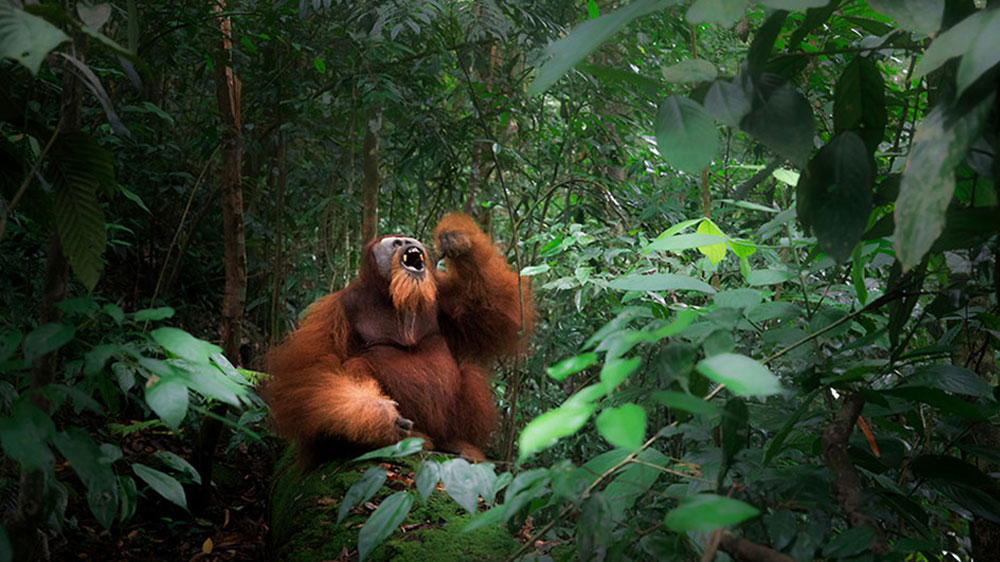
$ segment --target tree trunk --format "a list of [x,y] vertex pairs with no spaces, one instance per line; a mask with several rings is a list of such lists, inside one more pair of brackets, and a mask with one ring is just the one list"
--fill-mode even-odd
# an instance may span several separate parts
[[371,109],[366,125],[362,156],[363,172],[363,208],[361,236],[364,243],[375,238],[378,234],[378,196],[380,185],[378,144],[381,125],[381,112],[377,109]]
[[[221,36],[215,63],[216,94],[223,128],[219,182],[222,199],[222,213],[224,242],[225,288],[223,302],[221,336],[223,351],[228,360],[235,365],[240,364],[240,350],[247,281],[241,174],[242,142],[240,115],[240,83],[232,68],[231,21],[227,16],[219,20]],[[202,478],[202,493],[195,497],[195,506],[204,507],[210,498],[214,454],[223,426],[217,418],[207,417],[202,422],[198,445],[195,449],[195,465]],[[224,0],[219,0],[214,7],[217,14],[225,10]],[[225,405],[213,407],[213,412],[220,416],[225,415]]]

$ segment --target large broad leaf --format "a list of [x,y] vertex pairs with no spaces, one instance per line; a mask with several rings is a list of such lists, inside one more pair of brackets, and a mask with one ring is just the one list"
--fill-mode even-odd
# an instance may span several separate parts
[[933,71],[953,57],[963,56],[956,77],[956,83],[959,95],[984,72],[1000,60],[1000,35],[996,31],[1000,23],[1000,9],[983,9],[969,16],[936,38],[914,69],[912,80],[917,80]]
[[519,455],[522,460],[534,453],[550,446],[560,439],[573,434],[587,422],[594,410],[594,406],[586,403],[578,403],[571,405],[565,405],[557,409],[546,412],[529,422],[522,432],[519,439],[520,451]]
[[874,172],[869,152],[861,138],[852,132],[848,131],[839,134],[825,146],[811,161],[796,186],[797,212],[803,225],[815,232],[821,250],[842,262],[847,259],[864,232],[872,206]]
[[[727,245],[724,240],[717,243],[698,247],[698,251],[707,257],[713,265],[718,263],[725,258]],[[718,226],[708,218],[700,223],[697,229],[698,234],[714,235],[724,239],[725,235]]]
[[4,454],[20,463],[22,468],[29,471],[50,469],[54,461],[54,456],[46,443],[55,433],[55,426],[51,418],[41,410],[24,400],[19,400],[12,407],[12,417],[0,418],[0,441]]
[[956,75],[957,95],[961,95],[970,85],[984,73],[1000,61],[1000,9],[994,8],[982,10],[977,16],[980,21],[970,48],[963,56]]
[[834,102],[834,126],[837,133],[854,129],[864,140],[872,153],[878,146],[882,139],[887,120],[887,115],[885,106],[884,81],[877,66],[870,57],[855,56],[851,63],[844,69],[835,87]]
[[166,378],[157,381],[146,387],[145,397],[148,405],[170,428],[177,429],[186,415],[189,401],[188,388],[177,378]]
[[361,529],[358,538],[359,560],[363,561],[372,551],[395,531],[407,516],[413,504],[413,496],[406,491],[398,491],[386,498],[372,514]]
[[703,59],[685,59],[672,66],[663,67],[661,70],[663,77],[667,82],[676,83],[690,83],[705,82],[714,80],[717,75],[717,68],[711,63]]
[[712,294],[716,291],[709,285],[697,279],[675,274],[653,274],[649,275],[633,274],[613,280],[609,284],[609,288],[620,290],[649,291],[673,291],[686,290],[702,292]]
[[609,358],[602,369],[600,375],[600,379],[606,393],[610,394],[615,388],[637,369],[641,362],[641,357],[634,357],[629,359]]
[[717,23],[726,26],[741,18],[745,12],[747,3],[743,0],[696,0],[688,10],[685,18],[692,23]]
[[740,121],[741,128],[778,153],[792,161],[797,166],[804,166],[813,146],[814,120],[811,106],[804,96],[788,84],[783,84],[771,93],[763,104],[755,108]]
[[211,355],[223,351],[218,346],[195,338],[183,330],[170,327],[162,327],[150,332],[150,336],[167,351],[179,357],[196,363],[209,364]]
[[696,365],[697,371],[706,377],[718,383],[725,384],[730,391],[739,396],[766,396],[783,392],[779,379],[762,364],[746,356],[730,353],[723,353],[703,360]]
[[638,450],[642,445],[645,438],[646,420],[646,412],[642,407],[635,404],[625,404],[621,406],[604,409],[598,416],[595,423],[599,432],[608,442],[617,447],[629,450]]
[[679,533],[691,531],[707,532],[730,525],[734,525],[758,515],[760,511],[752,506],[739,500],[712,494],[697,494],[697,495],[682,499],[680,505],[665,516],[665,523],[668,528]]
[[992,396],[993,388],[981,377],[973,371],[962,366],[942,364],[922,367],[918,369],[906,379],[905,386],[924,386],[980,398]]
[[954,111],[943,104],[939,105],[918,125],[904,170],[894,214],[896,228],[894,235],[897,255],[904,268],[908,269],[918,264],[944,229],[946,211],[951,201],[955,186],[955,168],[964,158],[969,148],[980,133],[993,100],[992,94],[975,108],[961,115],[954,115]]
[[661,155],[667,163],[690,174],[697,174],[710,163],[715,154],[718,143],[716,125],[710,115],[695,101],[679,96],[671,96],[661,105],[657,114],[655,126],[657,145]]
[[944,10],[945,0],[869,0],[869,4],[873,9],[894,19],[902,29],[924,35],[928,35],[935,32],[940,28]]
[[65,33],[42,18],[27,13],[19,9],[15,9],[9,2],[2,2],[0,6],[0,60],[10,58],[20,63],[30,71],[32,75],[36,75],[45,56],[57,46],[70,39]]
[[133,468],[134,472],[156,492],[169,501],[187,510],[185,491],[181,484],[174,478],[160,471],[139,463],[134,463]]
[[741,120],[751,109],[750,101],[745,90],[736,83],[725,80],[716,80],[710,87],[705,97],[704,104],[705,110],[720,122],[730,127],[737,128]]
[[714,415],[722,413],[722,409],[715,405],[708,402],[701,398],[680,392],[668,391],[659,391],[652,394],[653,399],[673,409],[677,409],[689,412],[693,414]]
[[573,66],[630,22],[639,17],[677,3],[677,0],[637,0],[609,14],[585,22],[577,26],[566,36],[554,42],[547,48],[548,60],[541,65],[536,76],[528,88],[528,95],[533,96],[546,90],[566,73]]
[[480,492],[487,487],[483,480],[484,474],[479,470],[478,465],[472,465],[463,459],[452,459],[443,463],[440,468],[441,482],[449,496],[470,513],[474,514],[477,508]]
[[858,526],[850,529],[834,537],[823,549],[823,556],[832,559],[839,559],[858,555],[867,549],[876,535],[875,531],[872,527],[866,526]]
[[95,287],[103,267],[103,254],[106,244],[105,216],[97,197],[99,190],[112,190],[115,184],[111,154],[106,150],[90,135],[83,133],[73,133],[59,136],[53,144],[49,157],[49,164],[55,191],[53,211],[56,231],[59,235],[63,249],[76,275],[90,291]]
[[414,479],[418,491],[424,502],[434,490],[440,480],[440,473],[441,465],[437,461],[429,460],[425,460],[421,464],[417,471]]
[[665,238],[658,238],[652,242],[644,249],[644,253],[654,251],[674,251],[690,249],[714,244],[725,243],[725,238],[712,234],[699,234],[681,234],[672,236]]
[[349,513],[354,506],[367,501],[375,495],[385,482],[387,477],[386,470],[380,466],[375,466],[370,468],[356,481],[352,485],[345,494],[339,505],[337,522],[340,523]]
[[26,365],[36,358],[52,352],[62,347],[72,341],[75,335],[75,327],[71,324],[49,323],[35,329],[26,336],[23,346]]
[[119,505],[117,479],[111,467],[112,459],[106,456],[86,432],[79,428],[72,427],[65,432],[59,432],[53,438],[53,443],[70,465],[87,489],[87,499],[92,512],[103,527],[110,528],[118,511]]

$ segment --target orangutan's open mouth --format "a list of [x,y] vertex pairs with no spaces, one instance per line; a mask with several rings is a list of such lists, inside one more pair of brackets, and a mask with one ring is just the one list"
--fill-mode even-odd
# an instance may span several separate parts
[[401,264],[407,269],[416,272],[423,272],[425,267],[424,262],[424,256],[422,251],[416,246],[411,246],[404,250],[401,259]]

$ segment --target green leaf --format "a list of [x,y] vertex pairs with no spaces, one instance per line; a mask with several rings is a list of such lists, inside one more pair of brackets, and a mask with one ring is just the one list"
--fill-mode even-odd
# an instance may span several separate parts
[[696,370],[706,377],[720,384],[725,384],[730,391],[739,396],[767,396],[779,393],[783,391],[779,380],[767,367],[752,359],[743,355],[728,353],[723,353],[700,361],[696,366]]
[[724,478],[725,473],[732,464],[737,454],[747,446],[749,427],[749,412],[745,401],[738,397],[728,399],[724,407],[724,413],[719,428],[720,428],[723,457],[723,470],[719,476],[721,482]]
[[124,319],[124,313],[122,309],[118,306],[109,302],[102,307],[102,311],[114,320],[116,324],[120,325]]
[[632,274],[611,281],[608,286],[613,289],[620,290],[647,291],[679,291],[688,290],[712,294],[716,291],[707,284],[699,280],[690,277],[674,274],[654,274],[648,275]]
[[991,95],[970,112],[953,116],[953,110],[941,103],[918,125],[903,173],[895,209],[895,249],[905,271],[919,264],[944,229],[946,212],[955,188],[955,169],[963,160],[970,147],[981,131],[993,99]]
[[140,310],[134,313],[133,317],[136,322],[157,321],[173,317],[175,312],[173,308],[169,307],[159,307]]
[[725,245],[725,238],[712,234],[697,234],[682,234],[664,238],[658,238],[649,244],[643,251],[645,253],[653,251],[673,251],[684,250],[721,243]]
[[[698,247],[698,251],[708,257],[712,264],[717,264],[725,258],[726,252],[726,244],[724,241],[714,244]],[[715,223],[707,219],[700,223],[697,229],[698,233],[718,236],[724,238],[725,234],[718,227]]]
[[608,442],[617,447],[632,451],[638,450],[642,445],[645,438],[646,424],[646,412],[642,407],[635,404],[625,404],[621,406],[604,409],[597,417],[595,423],[599,432]]
[[670,96],[660,107],[656,117],[655,132],[658,150],[665,161],[672,166],[691,174],[699,174],[701,170],[710,164],[715,154],[718,142],[716,126],[710,115],[695,101],[679,96]]
[[797,213],[803,225],[815,232],[820,250],[835,258],[839,262],[843,262],[849,257],[865,230],[872,207],[874,172],[869,152],[861,138],[853,132],[845,131],[833,138],[811,161],[796,186]]
[[55,433],[55,426],[51,418],[41,410],[24,400],[13,403],[12,410],[13,417],[0,418],[0,442],[4,454],[20,463],[22,469],[30,471],[43,470],[50,471],[54,461],[54,456],[46,443]]
[[135,513],[138,503],[138,494],[137,487],[133,478],[129,476],[118,476],[118,483],[120,503],[120,510],[119,521],[124,523],[130,520]]
[[722,409],[715,405],[701,398],[687,394],[671,391],[660,391],[653,393],[652,398],[657,401],[673,409],[683,410],[693,414],[708,415],[716,415],[722,413]]
[[316,70],[321,74],[325,74],[326,70],[326,65],[323,59],[319,57],[315,57],[313,63]]
[[535,266],[530,266],[523,268],[520,274],[522,276],[533,276],[548,272],[552,267],[548,264],[542,264]]
[[791,11],[822,7],[828,4],[830,0],[758,0],[761,4],[774,9],[787,10]]
[[356,481],[352,485],[345,494],[339,505],[337,523],[341,523],[353,507],[369,500],[375,495],[385,482],[387,478],[387,472],[382,466],[375,466],[370,468]]
[[522,461],[532,454],[556,443],[559,439],[573,434],[587,422],[595,408],[592,404],[584,403],[568,404],[544,413],[534,419],[526,425],[519,438],[519,457]]
[[422,438],[413,437],[404,439],[393,445],[381,448],[364,454],[355,458],[354,461],[359,461],[378,458],[398,458],[408,456],[416,453],[422,450],[424,440]]
[[817,388],[804,397],[795,412],[787,419],[785,423],[772,440],[765,453],[764,458],[764,464],[767,465],[777,454],[781,452],[784,442],[788,436],[808,410],[814,400],[819,394],[822,389]]
[[440,470],[441,480],[446,491],[452,499],[471,514],[476,514],[479,492],[482,488],[481,474],[476,466],[469,464],[466,460],[458,458],[447,461],[442,464]]
[[424,460],[421,464],[417,471],[415,478],[416,487],[423,500],[426,501],[429,496],[434,490],[440,480],[440,471],[441,465],[437,461],[429,460]]
[[575,28],[566,36],[549,45],[546,50],[549,58],[540,67],[534,79],[528,88],[528,95],[533,96],[545,91],[576,64],[630,22],[637,18],[677,3],[677,0],[636,0],[613,12],[582,23]]
[[21,332],[14,330],[5,330],[0,333],[0,364],[6,362],[16,351],[22,340],[22,336]]
[[191,480],[197,484],[202,484],[200,473],[185,459],[170,451],[156,451],[153,455],[167,466],[172,469],[187,475]]
[[174,478],[160,471],[139,463],[136,463],[132,465],[136,475],[150,486],[157,493],[169,501],[187,510],[186,499],[185,492],[181,484]]
[[562,381],[568,376],[588,368],[597,362],[597,353],[590,352],[579,355],[563,360],[552,366],[546,369],[546,374],[557,381]]
[[962,57],[956,76],[957,96],[961,96],[964,91],[984,73],[1000,61],[1000,9],[994,8],[980,10],[980,12],[971,17],[978,17],[979,23],[970,47]]
[[157,381],[146,387],[145,398],[148,405],[171,429],[178,429],[187,412],[189,399],[187,386],[176,378],[165,378]]
[[716,306],[722,308],[735,308],[745,311],[757,305],[763,301],[763,292],[752,289],[743,288],[741,289],[733,289],[720,292],[713,295],[713,301]]
[[170,327],[162,327],[150,332],[151,338],[169,352],[177,356],[192,362],[202,364],[209,364],[211,355],[215,353],[221,353],[222,349],[215,345],[196,338],[182,330]]
[[887,119],[885,103],[885,83],[875,62],[869,57],[855,56],[841,74],[835,87],[834,102],[834,120],[835,132],[854,130],[864,139],[870,154],[877,148],[883,137]]
[[75,335],[75,327],[70,324],[64,324],[50,323],[36,328],[25,337],[23,347],[26,365],[31,363],[34,359],[55,351],[72,341]]
[[37,74],[42,62],[49,52],[62,43],[70,40],[69,36],[42,18],[27,13],[19,9],[15,9],[8,1],[0,4],[0,60],[10,58],[22,64],[33,76]]
[[868,0],[871,8],[894,19],[900,28],[922,35],[928,35],[940,29],[946,0]]
[[882,393],[924,403],[934,407],[944,412],[961,416],[971,420],[983,421],[987,418],[982,411],[974,404],[970,404],[961,398],[954,396],[936,388],[932,388],[916,386],[906,386],[882,391]]
[[835,559],[850,557],[857,555],[867,550],[872,541],[875,537],[876,533],[874,529],[868,526],[858,526],[850,529],[834,537],[823,549],[823,556],[828,558]]
[[667,82],[674,83],[694,83],[711,81],[715,79],[717,75],[717,68],[711,63],[703,59],[685,59],[674,65],[663,67],[661,70],[663,77]]
[[627,359],[620,359],[616,358],[607,360],[600,374],[600,379],[606,393],[610,393],[630,375],[637,369],[641,362],[640,356]]
[[99,344],[85,354],[84,374],[88,376],[93,376],[101,372],[107,363],[119,350],[118,344]]
[[980,398],[991,397],[994,389],[975,372],[967,368],[955,365],[942,364],[919,367],[913,374],[906,378],[905,386],[924,386]]
[[751,110],[751,104],[745,90],[734,82],[725,80],[716,80],[710,87],[705,97],[704,104],[705,110],[721,123],[733,128],[738,128],[740,122]]
[[736,524],[754,517],[760,513],[758,509],[742,501],[712,494],[698,494],[682,499],[678,507],[668,513],[665,518],[665,523],[668,528],[676,532],[681,533],[692,531],[709,532],[722,527]]
[[596,0],[588,0],[586,6],[588,17],[588,19],[596,19],[600,16],[600,12],[599,7]]
[[804,167],[813,146],[814,120],[811,106],[803,95],[786,82],[767,97],[763,104],[755,108],[741,120],[740,127],[776,152],[792,161],[796,166]]
[[766,270],[757,270],[751,271],[747,278],[748,284],[752,286],[760,286],[778,284],[794,278],[795,274],[786,270],[768,269]]
[[726,26],[743,17],[746,7],[746,0],[696,0],[687,11],[686,16],[687,21],[691,23],[715,23]]
[[[924,76],[935,70],[952,58],[965,55],[974,49],[979,50],[974,44],[979,41],[983,41],[988,49],[993,41],[981,37],[984,32],[988,34],[991,30],[984,28],[983,24],[992,21],[997,15],[995,10],[981,10],[972,14],[950,28],[935,39],[914,68],[911,80],[915,83]],[[969,62],[965,72],[966,80],[972,76],[972,71],[990,58],[987,53],[986,56]],[[995,33],[991,40],[995,41]]]
[[358,538],[359,560],[363,562],[372,551],[395,531],[403,522],[411,509],[413,502],[412,495],[404,491],[398,491],[386,498],[372,514],[361,529]]
[[92,290],[99,279],[103,265],[103,255],[107,241],[104,212],[97,198],[99,189],[111,193],[116,184],[111,153],[103,148],[95,138],[85,133],[70,133],[59,136],[53,144],[48,159],[55,193],[53,207],[55,226],[65,253],[76,275],[88,290]]
[[117,513],[119,505],[117,479],[110,465],[112,461],[105,456],[87,433],[82,428],[72,427],[68,431],[56,433],[53,437],[53,443],[70,465],[87,489],[87,499],[92,512],[103,527],[107,529],[111,527]]

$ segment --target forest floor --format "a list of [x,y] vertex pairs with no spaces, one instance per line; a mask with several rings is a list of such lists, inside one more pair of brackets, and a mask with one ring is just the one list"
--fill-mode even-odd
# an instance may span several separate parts
[[[189,505],[204,504],[204,509],[192,509],[193,516],[148,490],[138,512],[123,525],[117,520],[110,530],[103,529],[87,508],[85,498],[71,492],[69,503],[80,503],[70,511],[88,517],[66,522],[63,535],[50,541],[52,560],[92,560],[96,562],[152,561],[194,561],[205,562],[226,561],[261,562],[269,560],[267,510],[269,482],[274,463],[274,451],[266,444],[241,444],[225,455],[223,442],[217,455],[212,496],[208,502],[202,502],[200,487],[190,486],[185,489]],[[168,450],[190,460],[190,438],[181,438],[169,431],[144,430],[122,438],[125,458],[156,467],[161,465],[150,456],[153,451]],[[67,464],[57,467],[61,478],[73,472]],[[146,484],[135,477],[141,491]],[[73,475],[68,481],[78,484]]]

